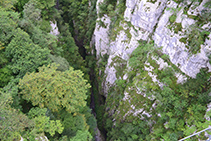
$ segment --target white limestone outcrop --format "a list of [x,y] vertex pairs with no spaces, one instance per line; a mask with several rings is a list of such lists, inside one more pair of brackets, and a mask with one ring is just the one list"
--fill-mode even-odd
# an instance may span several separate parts
[[51,20],[50,22],[50,26],[51,24],[52,30],[51,29],[50,34],[55,35],[53,36],[58,36],[60,34],[58,29],[56,21],[52,22]]
[[[129,59],[129,55],[133,52],[133,50],[139,46],[138,40],[154,40],[154,44],[162,48],[163,53],[168,55],[172,63],[178,66],[178,68],[187,75],[194,78],[201,68],[208,67],[211,71],[211,67],[209,63],[207,54],[211,51],[211,35],[206,39],[205,43],[201,45],[201,48],[199,52],[195,54],[190,53],[186,46],[187,44],[180,42],[180,39],[185,36],[185,32],[187,31],[189,26],[195,24],[196,22],[194,19],[190,18],[184,13],[184,9],[185,5],[176,3],[172,0],[154,0],[153,2],[149,2],[149,0],[126,0],[126,8],[124,13],[124,17],[125,21],[130,22],[132,27],[127,26],[121,23],[119,26],[125,27],[118,34],[113,42],[109,37],[109,33],[110,31],[109,26],[111,22],[110,18],[106,14],[102,19],[106,26],[106,28],[101,27],[97,24],[94,34],[95,36],[95,45],[97,53],[97,58],[106,54],[109,56],[107,65],[105,71],[106,78],[105,81],[105,94],[108,89],[109,85],[113,85],[116,79],[116,72],[115,68],[110,66],[112,59],[118,56],[127,61]],[[204,9],[203,5],[208,1],[204,0],[200,3],[193,3],[190,7],[187,12],[190,15],[195,15],[199,14]],[[174,14],[176,17],[175,22],[181,24],[182,29],[176,32],[174,28],[168,28],[174,24],[169,21],[169,18]],[[128,38],[127,35],[126,30],[130,30],[131,38]],[[202,26],[204,29],[210,27],[210,23],[205,24],[207,25]],[[98,3],[102,2],[104,0],[99,0]],[[194,6],[198,8],[193,9]]]

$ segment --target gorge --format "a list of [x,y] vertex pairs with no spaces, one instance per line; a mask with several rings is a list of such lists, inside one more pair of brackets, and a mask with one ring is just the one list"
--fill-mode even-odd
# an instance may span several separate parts
[[[162,139],[167,140],[177,140],[183,136],[188,136],[189,132],[199,131],[200,127],[204,122],[208,128],[208,123],[205,119],[210,110],[209,106],[210,100],[201,102],[197,101],[206,95],[209,97],[210,79],[206,79],[210,77],[210,55],[211,37],[210,33],[211,29],[210,9],[211,3],[207,0],[192,1],[172,0],[120,0],[116,1],[102,0],[97,0],[97,6],[98,20],[94,33],[94,40],[99,69],[100,83],[99,93],[106,97],[104,110],[104,120],[106,120],[105,126],[108,132],[108,140],[158,140]],[[188,114],[201,117],[201,123],[197,125],[193,120],[193,117],[188,117]],[[200,81],[206,82],[200,85],[204,88],[200,89],[198,83]],[[201,110],[195,107],[200,104]],[[193,95],[189,93],[198,93]]]
[[[13,140],[44,140],[67,141],[141,141],[176,141],[207,128],[211,126],[211,47],[211,0],[206,0],[0,0],[0,131],[0,140],[4,141]],[[211,133],[207,130],[199,135],[191,137],[187,140],[206,140]]]

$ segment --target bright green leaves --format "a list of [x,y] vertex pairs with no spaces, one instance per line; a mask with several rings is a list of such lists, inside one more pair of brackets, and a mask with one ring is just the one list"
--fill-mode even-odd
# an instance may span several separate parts
[[[82,72],[69,67],[69,63],[76,68],[86,70],[83,58],[80,55],[71,34],[68,30],[68,26],[62,26],[60,37],[49,34],[51,28],[50,21],[54,21],[59,14],[57,10],[52,6],[56,5],[54,0],[19,0],[15,7],[16,12],[13,11],[16,0],[0,0],[0,83],[0,87],[3,87],[4,94],[0,94],[0,140],[20,140],[20,137],[29,140],[33,140],[46,136],[50,139],[59,139],[62,135],[66,136],[68,141],[71,137],[74,140],[90,140],[92,138],[89,132],[89,124],[93,134],[96,127],[96,123],[90,109],[86,106],[87,92],[90,86],[84,78]],[[81,3],[87,6],[90,1],[86,0]],[[53,62],[59,64],[59,66],[54,64],[45,66]],[[69,117],[62,118],[64,112]],[[85,15],[81,15],[80,19],[84,20]],[[63,53],[63,57],[60,57],[61,53]],[[70,130],[72,134],[68,134]],[[61,25],[65,23],[61,22]]]
[[11,140],[20,140],[20,136],[23,135],[24,135],[25,128],[31,128],[32,126],[32,122],[28,119],[26,115],[23,114],[19,111],[15,109],[11,108],[10,104],[12,103],[12,99],[10,95],[8,93],[4,93],[0,92],[0,129],[0,139],[4,141]]
[[55,132],[57,132],[61,134],[64,128],[63,129],[61,122],[59,120],[53,121],[55,120],[50,120],[50,118],[45,115],[47,110],[46,108],[41,109],[37,107],[36,108],[32,108],[30,111],[29,110],[28,117],[34,121],[34,127],[35,132],[40,133],[44,132],[48,132],[51,136],[55,135]]
[[47,49],[42,49],[37,45],[34,44],[31,40],[28,34],[20,29],[17,29],[15,36],[10,43],[6,49],[5,53],[11,58],[11,61],[12,65],[10,65],[10,67],[14,74],[16,74],[20,76],[23,76],[26,72],[30,72],[35,71],[38,67],[49,63],[50,61],[49,59],[48,61],[49,50]]
[[131,55],[130,59],[129,60],[129,65],[136,70],[137,69],[142,69],[144,67],[144,63],[148,60],[147,57],[150,54],[148,53],[152,53],[153,51],[153,45],[151,44],[146,44],[142,43],[144,44],[140,44],[140,46],[135,49]]
[[92,136],[91,135],[87,130],[85,131],[78,130],[76,134],[76,136],[75,136],[69,140],[72,141],[83,141],[81,140],[86,141],[92,141]]
[[[36,20],[40,20],[41,15],[42,16],[42,20],[50,20],[50,17],[53,17],[55,11],[53,11],[54,6],[55,4],[54,0],[30,0],[29,2],[24,5],[24,10],[22,11],[26,14],[24,14],[24,18],[30,18],[31,20],[32,16],[34,20],[32,21],[37,22]],[[37,18],[37,19],[35,18],[36,16]],[[31,16],[30,14],[31,12]],[[48,22],[49,24],[49,21]]]
[[45,22],[48,25],[45,25],[45,29],[42,29],[43,23],[44,22],[42,18],[41,20],[40,9],[35,8],[33,1],[29,1],[24,7],[24,17],[20,22],[20,27],[24,29],[30,36],[33,42],[43,48],[47,48],[52,51],[50,52],[53,54],[60,54],[62,50],[58,47],[57,46],[57,38],[53,35],[49,34],[49,33],[51,29],[50,23],[49,21]]
[[0,87],[2,87],[6,85],[10,80],[12,77],[12,71],[7,67],[3,67],[5,68],[1,68],[0,71]]
[[15,4],[16,10],[17,11],[21,13],[22,13],[23,9],[23,6],[30,0],[17,0],[19,1]]
[[46,9],[46,10],[54,6],[55,4],[55,0],[36,0],[38,3],[38,7],[41,9]]
[[63,135],[65,135],[71,137],[75,136],[77,132],[77,131],[81,130],[79,131],[85,131],[89,129],[89,127],[86,122],[88,122],[85,120],[87,120],[85,116],[83,114],[79,113],[76,114],[68,113],[64,111],[61,114],[61,119],[63,126],[64,124],[64,128]]
[[17,28],[19,19],[19,14],[12,11],[3,11],[0,7],[0,19],[1,17],[0,24],[0,41],[2,46],[3,44],[3,46],[8,44],[11,38],[15,33],[16,31],[15,29]]
[[19,86],[22,90],[21,94],[23,94],[23,98],[29,101],[31,101],[34,106],[37,105],[42,108],[47,107],[53,111],[58,111],[64,108],[65,109],[69,112],[72,113],[78,112],[80,108],[84,107],[86,105],[86,101],[85,101],[87,97],[86,94],[87,91],[90,86],[87,82],[83,77],[83,73],[81,71],[77,70],[74,71],[71,67],[66,71],[64,72],[56,71],[57,67],[55,64],[51,64],[53,65],[44,66],[39,68],[39,72],[37,73],[26,74],[23,78],[24,79],[20,80]]
[[47,108],[41,109],[37,107],[31,109],[27,115],[28,115],[28,117],[20,111],[13,108],[9,105],[12,103],[12,99],[9,93],[0,93],[0,136],[1,140],[20,140],[20,137],[26,138],[30,138],[33,140],[37,137],[43,136],[43,132],[47,132],[52,136],[56,133],[54,132],[62,133],[63,129],[61,122],[58,120],[50,120],[50,118],[46,116],[46,114]]
[[8,10],[8,11],[13,9],[15,7],[13,5],[18,1],[16,0],[1,0],[0,3],[0,9],[7,10]]
[[19,26],[30,35],[31,39],[33,42],[33,43],[38,45],[42,48],[47,48],[52,51],[51,52],[52,54],[59,55],[62,51],[62,49],[57,46],[57,38],[49,33],[51,29],[50,22],[50,21],[43,19],[42,15],[41,14],[41,9],[37,6],[38,2],[35,0],[30,0],[29,2],[25,4],[23,12],[23,19],[19,22]]

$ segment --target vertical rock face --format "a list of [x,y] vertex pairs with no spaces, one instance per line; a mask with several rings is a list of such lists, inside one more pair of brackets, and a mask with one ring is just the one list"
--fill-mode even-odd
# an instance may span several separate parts
[[[201,24],[196,19],[201,13],[208,9],[203,5],[209,0],[204,0],[200,3],[196,2],[178,3],[172,0],[126,0],[126,8],[124,14],[124,19],[120,22],[119,26],[124,28],[118,32],[116,38],[112,41],[109,35],[112,29],[110,27],[111,21],[109,16],[105,15],[101,18],[97,18],[106,24],[106,27],[101,27],[97,24],[94,34],[95,36],[95,45],[98,59],[106,54],[109,56],[105,71],[105,95],[110,85],[114,84],[115,80],[117,79],[115,67],[114,68],[115,64],[111,66],[112,60],[114,58],[117,56],[121,58],[127,62],[132,51],[137,48],[140,40],[154,41],[155,46],[162,47],[162,52],[169,56],[171,62],[177,66],[180,70],[190,77],[194,78],[201,68],[207,68],[211,69],[208,59],[211,47],[211,37],[210,33],[206,38],[205,41],[201,44],[195,52],[191,51],[190,46],[187,40],[190,38],[189,35],[195,33],[191,31],[197,30],[201,32],[209,31],[211,23],[209,22],[205,22]],[[104,1],[98,0],[98,5]],[[130,23],[129,27],[126,23]],[[192,39],[194,40],[198,38],[197,37]],[[127,35],[130,34],[130,37]],[[99,13],[99,6],[98,11]]]
[[127,0],[126,5],[127,9],[126,7],[125,15],[124,16],[127,21],[131,22],[132,25],[136,27],[138,27],[142,29],[146,32],[152,33],[155,27],[155,26],[158,22],[159,18],[162,14],[163,11],[166,6],[166,4],[167,0],[159,0],[155,2],[152,3],[145,0],[143,0],[139,1],[139,0],[134,1]]
[[[112,117],[113,122],[119,119],[122,121],[129,120],[138,117],[140,120],[153,118],[153,116],[158,118],[162,115],[156,111],[157,106],[160,101],[163,102],[158,95],[163,92],[163,87],[170,85],[165,77],[161,78],[160,76],[165,67],[169,67],[173,68],[172,72],[175,82],[173,85],[177,85],[179,82],[183,84],[192,78],[196,78],[202,68],[208,68],[209,73],[211,70],[209,60],[211,52],[211,26],[210,9],[204,6],[209,0],[203,0],[200,2],[194,2],[190,1],[178,2],[180,0],[125,0],[125,8],[122,16],[118,12],[118,4],[123,1],[118,0],[114,9],[117,16],[113,13],[108,12],[102,16],[98,18],[99,23],[96,24],[96,28],[94,32],[96,53],[100,65],[107,57],[107,61],[102,64],[107,64],[99,70],[99,74],[103,75],[103,80],[102,84],[103,91],[103,95],[107,97],[106,102],[107,103],[106,108],[108,115]],[[142,58],[137,61],[133,60],[137,64],[141,62],[143,64],[138,64],[143,68],[133,69],[130,63],[131,55],[134,55],[134,50],[145,55],[150,59]],[[149,48],[147,52],[136,49],[143,48],[144,51],[151,45],[155,46],[151,51]],[[151,93],[147,94],[145,93],[147,82]],[[104,2],[102,0],[98,0],[98,13],[100,16],[100,12],[99,4]],[[176,97],[177,92],[172,89],[176,88],[169,86],[169,89],[173,90]],[[164,95],[162,97],[171,97],[170,94]],[[156,56],[152,53],[154,51],[160,55]],[[170,121],[166,121],[165,125],[163,124],[166,127]],[[159,91],[157,96],[154,89]],[[188,120],[185,116],[184,122]],[[105,26],[100,26],[103,22]],[[167,56],[167,62],[166,58],[161,56]],[[178,92],[183,96],[183,93]],[[148,43],[146,47],[146,42]]]
[[99,56],[103,56],[108,53],[110,45],[109,47],[109,35],[108,37],[109,27],[110,21],[109,17],[106,16],[100,19],[104,21],[103,22],[107,25],[107,28],[104,28],[100,26],[97,23],[96,28],[94,32],[95,37],[94,41],[95,39],[95,45],[97,53],[97,58],[99,58]]
[[58,29],[56,21],[52,22],[51,20],[50,22],[50,26],[51,24],[52,29],[50,33],[51,34],[56,36],[60,34]]
[[[210,67],[206,53],[209,53],[209,47],[211,47],[211,45],[208,43],[210,39],[208,38],[205,39],[205,43],[200,45],[200,50],[195,54],[191,53],[191,51],[186,48],[187,44],[183,43],[180,39],[185,36],[186,36],[186,32],[192,32],[189,30],[198,30],[198,25],[195,25],[194,28],[190,29],[189,28],[198,22],[190,18],[186,15],[184,13],[184,8],[182,4],[178,4],[172,1],[167,4],[167,5],[165,10],[157,24],[153,37],[153,41],[154,40],[156,45],[164,47],[163,48],[163,53],[169,55],[171,62],[177,65],[183,72],[192,77],[196,77],[197,72],[198,74],[201,68]],[[198,8],[194,9],[190,8],[194,5],[191,5],[187,13],[191,13],[195,14],[196,11],[200,12],[206,8],[202,6],[206,3],[204,1],[200,3],[202,4],[196,4]],[[181,25],[176,25],[178,26],[182,26],[180,27],[180,31],[177,31],[176,26],[170,23],[168,19],[173,15],[174,13],[176,18],[174,23],[179,24]],[[174,11],[168,10],[167,8],[171,9],[172,8],[178,8],[176,7],[181,7],[181,9],[177,9]],[[170,26],[173,26],[172,29],[169,29]]]

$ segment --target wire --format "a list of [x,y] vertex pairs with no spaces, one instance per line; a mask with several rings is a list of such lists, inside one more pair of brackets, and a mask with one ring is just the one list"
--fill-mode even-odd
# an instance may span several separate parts
[[[189,136],[179,140],[180,141],[184,141],[184,140],[196,135],[201,133],[207,130],[210,130],[211,128],[211,127],[209,127],[203,130],[193,134]],[[207,140],[210,141],[210,138]]]

